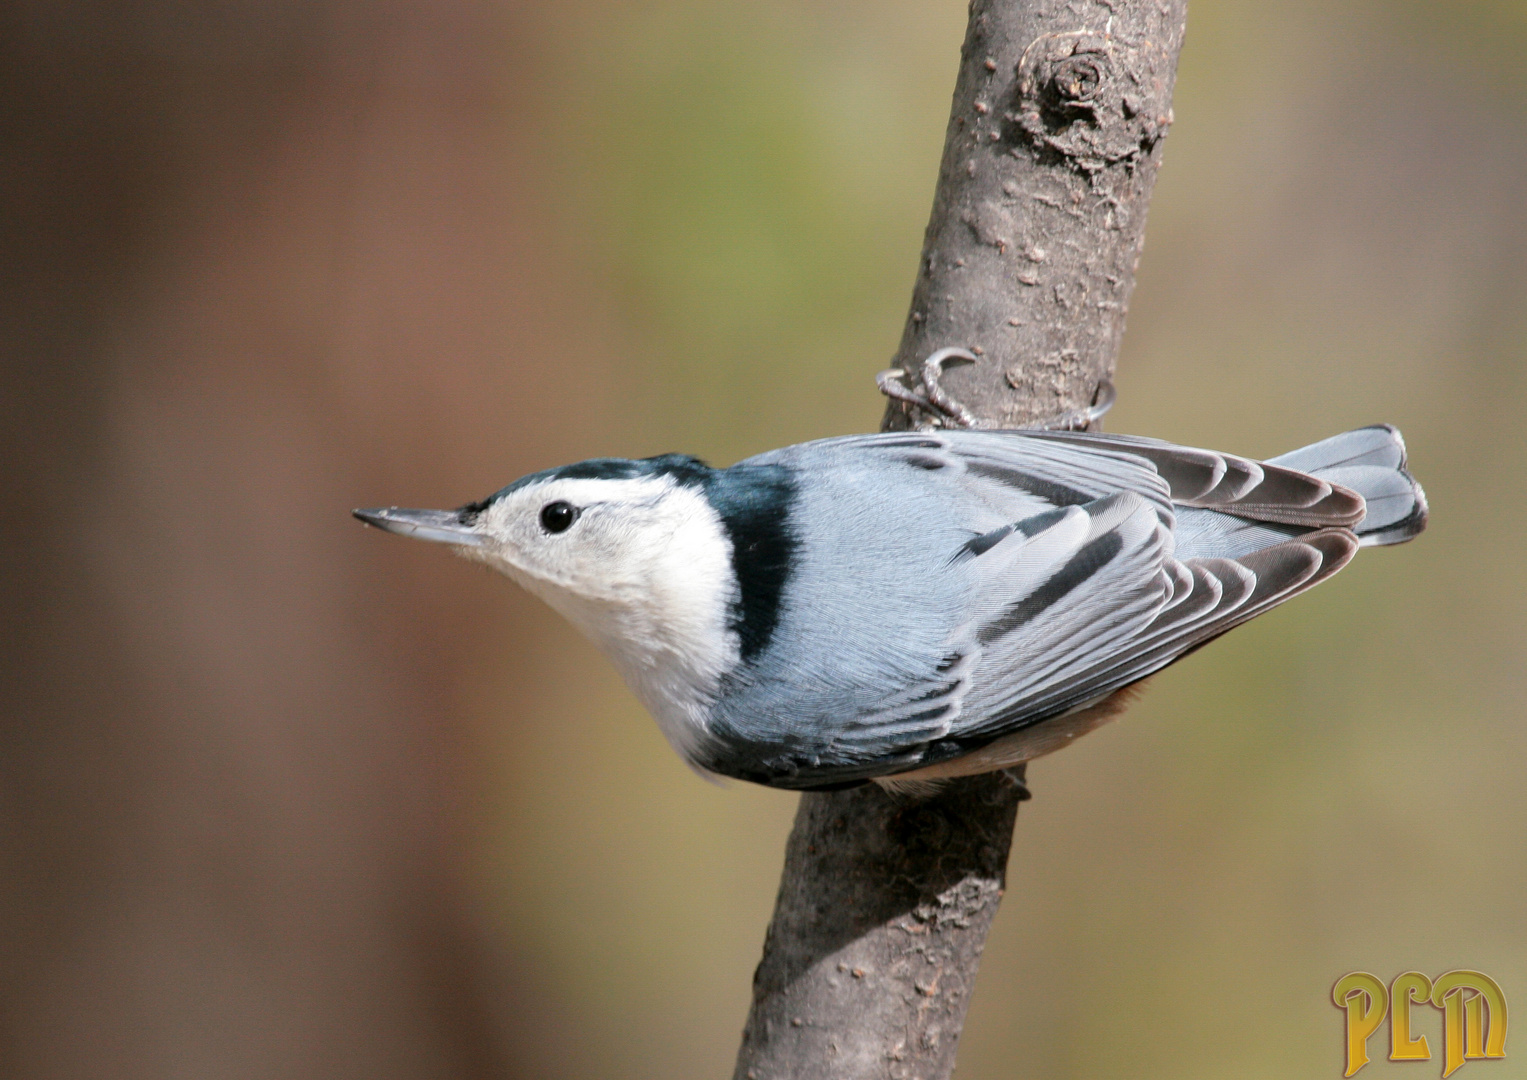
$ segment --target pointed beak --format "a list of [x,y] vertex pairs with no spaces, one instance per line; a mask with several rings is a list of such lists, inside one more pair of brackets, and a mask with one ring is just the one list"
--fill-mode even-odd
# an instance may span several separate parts
[[353,516],[365,523],[390,532],[422,540],[461,546],[482,546],[487,540],[474,526],[463,521],[459,510],[407,509],[393,508],[354,509]]

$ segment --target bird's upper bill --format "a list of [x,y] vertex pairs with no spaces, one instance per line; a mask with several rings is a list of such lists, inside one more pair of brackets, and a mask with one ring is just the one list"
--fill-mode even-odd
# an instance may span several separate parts
[[357,509],[351,512],[357,519],[387,531],[417,539],[465,547],[483,546],[487,539],[474,525],[463,522],[461,510],[411,509],[391,507],[387,508]]

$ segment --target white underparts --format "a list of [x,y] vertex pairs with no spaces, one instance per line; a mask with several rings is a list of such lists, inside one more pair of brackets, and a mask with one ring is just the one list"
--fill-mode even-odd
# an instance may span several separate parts
[[[504,521],[495,531],[504,538],[499,557],[485,560],[549,603],[605,652],[678,752],[693,761],[723,678],[738,665],[740,644],[731,624],[732,605],[738,594],[729,540],[721,519],[701,492],[662,475],[629,479],[557,479],[513,494],[510,505],[492,512]],[[578,520],[562,535],[520,530],[517,523],[535,520],[541,506],[560,498],[583,510]]]
[[604,648],[635,693],[652,714],[675,749],[693,762],[722,681],[739,663],[740,642],[731,625],[733,603],[738,593],[729,540],[718,515],[700,492],[675,484],[663,501],[665,523],[640,556],[646,567],[648,590],[632,597],[625,609],[603,624]]

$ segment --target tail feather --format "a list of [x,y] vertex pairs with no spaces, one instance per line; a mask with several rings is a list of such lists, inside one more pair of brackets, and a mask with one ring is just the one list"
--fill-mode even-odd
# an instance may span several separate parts
[[1367,504],[1367,515],[1352,529],[1365,547],[1405,542],[1424,530],[1429,512],[1424,491],[1406,470],[1406,448],[1399,430],[1391,425],[1381,424],[1346,432],[1269,460],[1273,464],[1295,469],[1359,492]]
[[[1265,464],[1297,471],[1362,496],[1366,512],[1351,528],[1363,547],[1402,543],[1419,534],[1426,526],[1428,510],[1424,492],[1406,470],[1406,449],[1399,431],[1390,425],[1377,425],[1350,431],[1268,460]],[[1307,533],[1309,529],[1268,519],[1258,507],[1209,509],[1200,505],[1177,507],[1177,552],[1179,557],[1240,558]]]
[[1406,450],[1400,431],[1392,425],[1378,424],[1345,432],[1270,459],[1271,463],[1318,475],[1321,470],[1334,467],[1368,465],[1388,469],[1402,469],[1406,461]]

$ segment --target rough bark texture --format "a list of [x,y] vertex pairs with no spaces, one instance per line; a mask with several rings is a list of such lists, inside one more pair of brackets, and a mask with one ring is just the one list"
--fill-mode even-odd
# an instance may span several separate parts
[[[1017,427],[1085,408],[1114,369],[1143,238],[1146,210],[1171,116],[1171,92],[1186,19],[1186,0],[974,0],[914,296],[896,362],[916,387],[921,359],[944,346],[962,346],[979,361],[950,369],[943,387],[979,418]],[[924,802],[889,796],[875,786],[802,796],[737,1064],[736,1080],[936,1079],[950,1076],[982,949],[1005,886],[1006,865],[1021,787],[1003,773],[950,782]],[[883,426],[899,429],[928,419],[893,401]]]
[[[912,303],[896,363],[915,377],[920,360],[942,346],[963,346],[980,356],[979,364],[950,368],[943,387],[978,416],[1017,427],[1086,406],[1115,365],[1144,235],[1146,211],[1171,113],[1171,90],[1186,17],[1186,0],[1119,0],[1091,3],[1056,0],[977,0],[972,7],[935,199]],[[885,426],[906,426],[904,408],[893,403]]]

